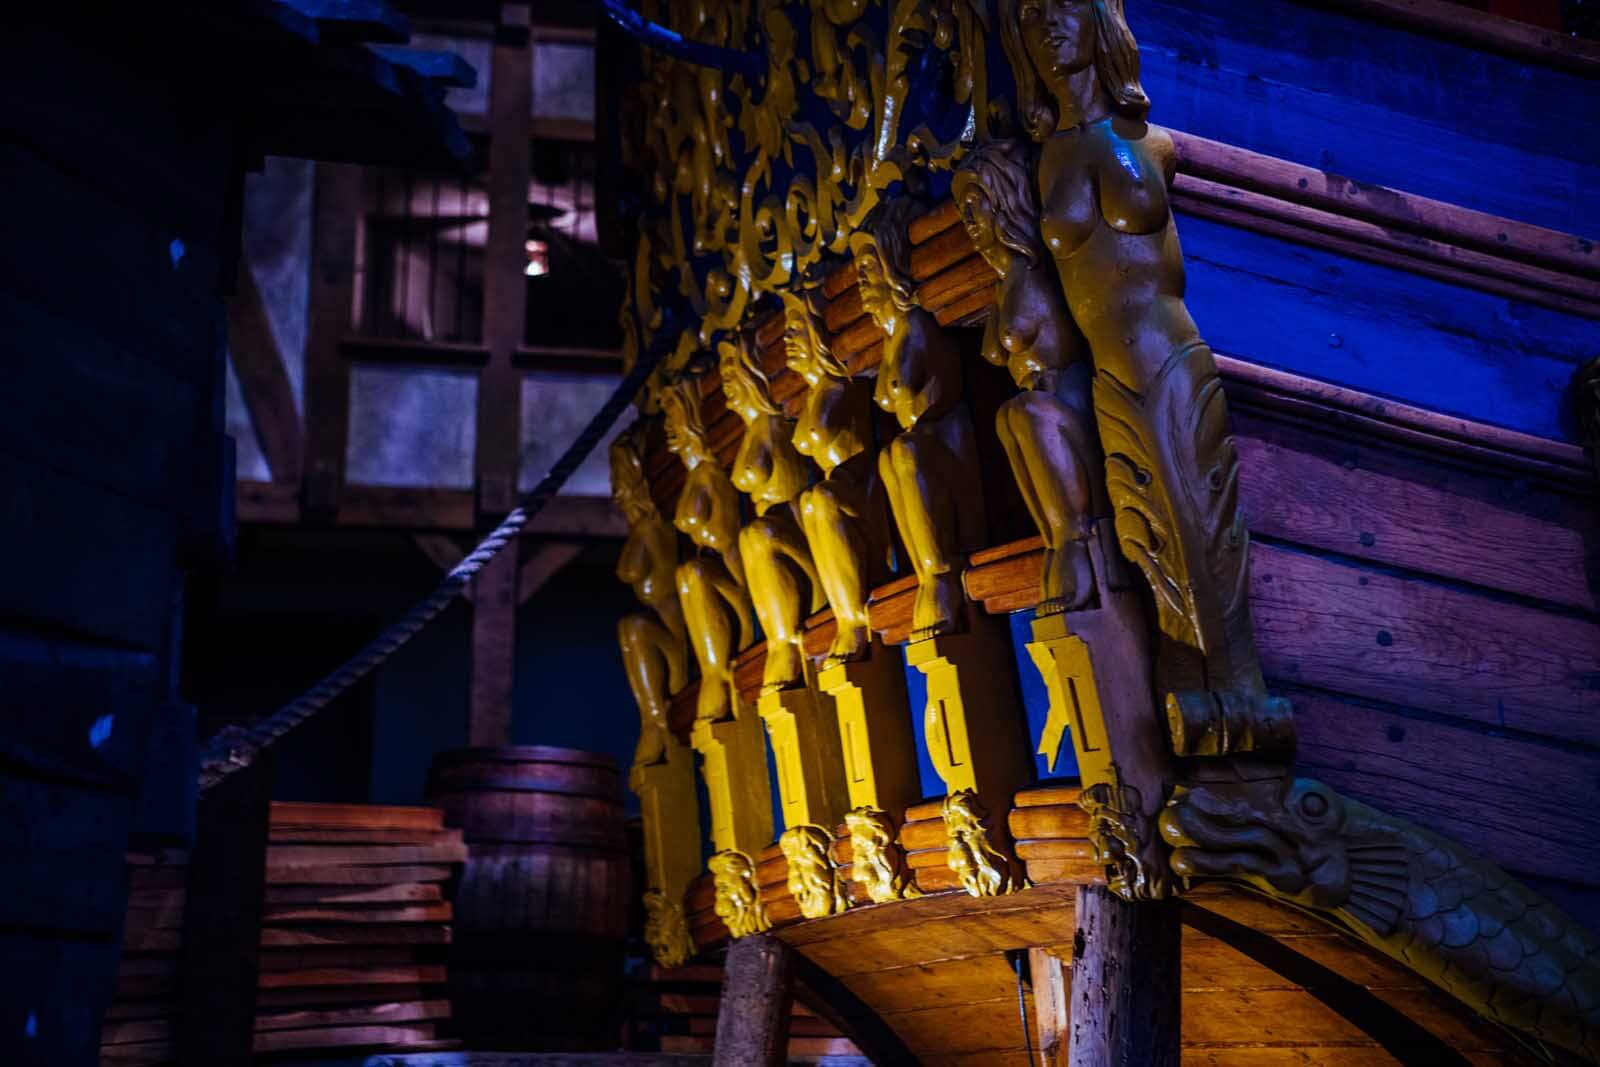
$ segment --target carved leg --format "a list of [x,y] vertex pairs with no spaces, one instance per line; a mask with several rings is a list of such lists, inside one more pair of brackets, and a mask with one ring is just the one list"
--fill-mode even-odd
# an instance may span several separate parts
[[866,570],[872,550],[863,527],[863,504],[855,487],[831,479],[805,490],[800,499],[801,520],[821,584],[835,619],[836,635],[823,666],[831,666],[863,656],[869,648],[870,634],[866,605],[869,591]]
[[[914,430],[900,434],[880,456],[880,467],[890,488],[891,508],[918,580],[912,627],[913,639],[921,639],[956,629],[965,603],[959,580],[960,549],[956,497],[961,471],[957,460],[937,437]],[[980,505],[963,499],[963,507]]]
[[681,645],[655,616],[638,613],[623,617],[618,624],[618,639],[630,688],[641,714],[642,726],[639,747],[635,757],[635,763],[654,763],[660,758],[663,735],[667,728],[668,697],[685,683],[687,666]]
[[997,429],[1016,480],[1046,547],[1041,584],[1040,614],[1048,614],[1082,607],[1093,593],[1093,574],[1087,545],[1091,519],[1102,510],[1095,496],[1096,479],[1090,476],[1099,467],[1099,449],[1084,418],[1053,395],[1042,391],[1029,391],[1012,398],[997,411]]
[[762,690],[772,691],[801,683],[803,672],[801,637],[806,616],[820,604],[820,584],[803,533],[788,510],[773,511],[746,526],[739,534],[739,548],[756,613],[767,639],[767,653]]
[[677,568],[676,575],[680,602],[701,676],[697,707],[697,718],[715,721],[732,715],[732,660],[739,647],[738,638],[748,634],[749,624],[741,605],[728,595],[730,591],[743,595],[720,561],[707,557],[684,562]]

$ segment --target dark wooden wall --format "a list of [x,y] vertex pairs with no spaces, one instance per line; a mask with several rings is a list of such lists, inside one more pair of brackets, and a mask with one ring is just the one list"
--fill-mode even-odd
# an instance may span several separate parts
[[0,262],[0,549],[6,562],[0,588],[0,999],[0,1063],[63,1065],[95,1063],[102,1010],[114,990],[125,895],[124,855],[133,832],[181,841],[192,806],[193,716],[169,684],[185,569],[212,565],[227,545],[232,473],[221,425],[221,297],[232,261],[238,170],[221,100],[169,83],[165,71],[140,66],[139,48],[99,52],[80,36],[32,26],[8,53],[0,122],[0,185],[7,207]]

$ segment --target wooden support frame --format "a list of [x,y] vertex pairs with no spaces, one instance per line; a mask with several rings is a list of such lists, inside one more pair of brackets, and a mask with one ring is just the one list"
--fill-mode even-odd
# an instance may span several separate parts
[[1180,1059],[1181,905],[1175,900],[1130,903],[1101,886],[1079,886],[1076,893],[1076,923],[1070,997],[1071,1041],[1066,1063],[1075,1067],[1177,1067]]
[[328,521],[338,513],[344,492],[350,401],[350,369],[340,354],[340,342],[349,325],[353,304],[356,235],[361,188],[361,169],[350,165],[318,163],[315,172],[311,262],[305,359],[305,444],[303,517]]
[[254,432],[275,484],[299,485],[302,478],[302,431],[291,384],[249,257],[241,257],[234,294],[228,303],[228,337],[229,353]]
[[515,617],[518,604],[516,593],[519,556],[517,546],[514,542],[488,562],[471,583],[473,610],[468,722],[468,745],[475,747],[498,747],[510,744],[513,712],[513,695],[515,675]]
[[489,222],[485,256],[483,341],[489,355],[478,380],[476,443],[477,510],[484,515],[501,515],[515,507],[520,457],[521,374],[513,363],[525,334],[526,282],[524,271],[531,156],[531,139],[508,132],[526,128],[531,107],[532,50],[528,35],[529,9],[527,4],[505,3],[492,58],[490,115],[492,131],[489,149]]

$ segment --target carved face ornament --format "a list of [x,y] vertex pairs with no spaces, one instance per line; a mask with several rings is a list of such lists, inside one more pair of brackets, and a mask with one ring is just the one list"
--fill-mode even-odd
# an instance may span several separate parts
[[863,308],[879,326],[887,330],[896,318],[897,310],[881,257],[875,246],[869,244],[862,247],[855,256],[859,295]]
[[1009,265],[1007,251],[995,235],[995,215],[988,196],[979,183],[973,181],[965,189],[959,206],[964,230],[981,256],[998,273],[1004,273]]
[[1029,58],[1042,80],[1058,97],[1071,76],[1093,66],[1096,60],[1096,28],[1092,0],[1023,0],[1019,12],[1022,34]]
[[790,306],[785,308],[785,325],[783,341],[788,369],[801,376],[810,387],[815,387],[823,377],[821,368],[815,357],[815,342],[809,317],[804,310],[798,307]]

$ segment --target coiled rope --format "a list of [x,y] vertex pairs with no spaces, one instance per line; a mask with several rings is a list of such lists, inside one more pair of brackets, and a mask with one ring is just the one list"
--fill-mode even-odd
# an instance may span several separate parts
[[389,659],[445,610],[492,558],[515,540],[526,525],[557,493],[633,401],[653,371],[673,345],[667,342],[672,331],[661,329],[620,384],[541,481],[476,547],[444,576],[435,589],[340,666],[299,697],[281,707],[252,728],[225,727],[207,745],[200,762],[199,787],[202,794],[253,764],[262,752],[276,744]]

